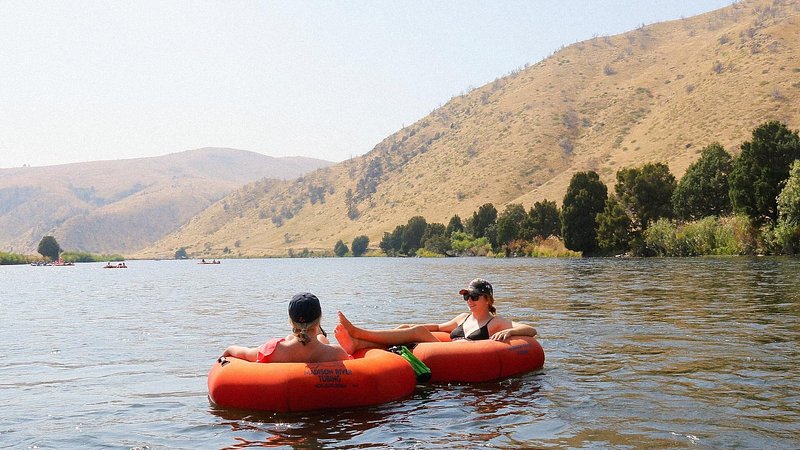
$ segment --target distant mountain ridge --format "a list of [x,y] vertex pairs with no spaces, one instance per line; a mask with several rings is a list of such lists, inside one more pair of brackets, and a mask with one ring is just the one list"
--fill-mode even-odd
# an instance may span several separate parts
[[385,138],[367,154],[286,182],[256,182],[237,190],[138,255],[142,257],[167,257],[183,246],[192,255],[274,256],[301,249],[331,250],[338,239],[348,243],[364,233],[375,247],[383,235],[416,214],[443,224],[456,213],[465,219],[484,203],[492,202],[500,211],[509,203],[522,203],[526,208],[543,199],[554,200],[560,205],[571,176],[578,171],[595,170],[612,191],[617,169],[652,162],[665,162],[679,179],[705,146],[718,141],[733,155],[759,124],[776,119],[797,130],[800,117],[800,1],[747,0],[699,16],[645,26],[617,36],[598,37],[569,46],[538,63],[455,98],[417,122]]
[[129,253],[142,249],[172,231],[213,203],[242,185],[264,178],[289,179],[334,163],[302,156],[277,158],[247,151],[223,148],[203,148],[156,157],[68,164],[52,166],[0,169],[0,249],[18,253],[33,254],[42,236],[52,233],[64,249],[102,253]]

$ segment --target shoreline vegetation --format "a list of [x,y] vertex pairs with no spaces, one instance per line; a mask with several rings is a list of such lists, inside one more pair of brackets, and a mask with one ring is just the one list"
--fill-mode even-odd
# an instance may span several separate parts
[[[779,121],[768,121],[753,130],[751,141],[741,143],[741,153],[735,158],[718,143],[713,143],[701,150],[699,159],[688,167],[679,183],[665,163],[647,163],[639,167],[625,167],[618,169],[613,193],[593,170],[573,174],[560,209],[554,201],[542,200],[526,211],[522,204],[507,204],[500,213],[491,202],[484,204],[463,221],[458,215],[453,215],[448,224],[430,223],[422,216],[414,216],[391,232],[385,231],[377,249],[369,247],[369,237],[362,235],[354,238],[349,248],[341,239],[330,249],[287,248],[285,258],[365,256],[413,257],[576,257],[621,256],[654,257],[793,255],[800,253],[800,136]],[[62,252],[53,236],[45,236],[38,248],[43,258],[0,252],[0,264],[20,264],[59,259],[68,262],[119,261],[125,259],[118,255],[96,255],[78,252]],[[174,253],[174,259],[225,258],[231,254],[188,253],[185,246]]]
[[[84,252],[79,252],[67,251],[60,254],[60,257],[63,263],[107,262],[112,261],[123,261],[126,259],[122,256],[117,254],[108,255],[100,254],[101,255]],[[39,255],[27,255],[5,252],[0,251],[0,265],[12,265],[35,264],[45,263],[53,261],[51,258]]]
[[[767,121],[752,131],[752,140],[742,143],[739,157],[733,157],[718,143],[713,143],[701,150],[699,159],[688,167],[679,183],[665,163],[647,163],[640,167],[623,167],[618,170],[613,193],[594,171],[574,173],[559,209],[553,201],[536,202],[527,212],[522,204],[507,204],[501,213],[490,203],[484,204],[463,222],[457,214],[447,224],[429,223],[421,216],[412,217],[405,225],[398,225],[392,233],[385,232],[379,246],[387,256],[654,256],[793,255],[800,252],[800,135],[779,121]],[[333,248],[338,257],[348,254],[346,246],[340,239]]]
[[[413,217],[390,232],[386,230],[377,248],[369,248],[367,236],[356,236],[350,248],[340,239],[331,249],[287,249],[287,257],[343,257],[347,256],[442,257],[482,256],[491,257],[660,257],[794,255],[800,253],[800,136],[779,121],[767,121],[753,130],[751,140],[741,144],[739,156],[730,155],[718,142],[701,149],[699,159],[688,167],[682,179],[678,182],[666,163],[647,163],[639,167],[622,167],[617,172],[613,191],[602,182],[598,174],[591,170],[573,174],[560,208],[552,201],[536,202],[527,212],[522,204],[507,204],[500,213],[492,203],[486,203],[464,220],[455,214],[448,224],[430,223],[422,216]],[[190,257],[210,257],[219,255],[201,252]]]

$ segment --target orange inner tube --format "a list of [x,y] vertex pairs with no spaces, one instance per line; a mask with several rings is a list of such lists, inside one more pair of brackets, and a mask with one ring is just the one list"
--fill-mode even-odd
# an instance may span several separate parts
[[451,342],[447,333],[435,332],[434,335],[442,342],[428,342],[418,344],[413,350],[413,354],[431,369],[431,382],[481,382],[514,376],[543,368],[545,357],[543,349],[534,337],[514,337],[504,341],[484,340],[476,341],[460,340]]
[[256,363],[234,358],[229,358],[218,361],[212,366],[208,376],[209,399],[215,404],[223,407],[280,412],[303,411],[330,408],[370,406],[400,399],[412,394],[416,385],[416,377],[409,363],[401,356],[379,349],[369,349],[355,353],[353,360],[318,363]]

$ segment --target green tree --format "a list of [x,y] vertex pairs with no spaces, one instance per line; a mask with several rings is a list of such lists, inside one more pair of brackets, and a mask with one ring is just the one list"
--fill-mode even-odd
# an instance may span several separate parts
[[733,168],[729,181],[730,187],[730,195],[734,212],[743,213],[759,224],[774,223],[778,218],[777,198],[783,182],[789,177],[789,168],[793,161],[800,158],[800,138],[797,131],[790,131],[785,124],[774,120],[763,124],[753,131],[752,140],[742,144],[740,156],[734,161]]
[[800,158],[792,164],[789,177],[777,200],[777,205],[779,217],[775,232],[777,242],[782,248],[784,253],[794,254],[800,251]]
[[423,216],[415,216],[410,219],[406,225],[402,235],[402,242],[400,251],[405,254],[411,256],[415,254],[417,250],[423,246],[422,240],[427,227],[427,223]]
[[188,255],[185,247],[181,247],[176,251],[174,255],[175,259],[188,259]]
[[536,237],[546,238],[550,236],[561,236],[561,215],[555,202],[545,200],[541,202],[535,202],[533,207],[529,211],[523,225],[523,229],[520,237],[527,240],[531,240]]
[[597,227],[596,218],[597,214],[603,211],[607,195],[607,187],[601,182],[597,173],[593,171],[579,172],[573,175],[564,198],[562,206],[562,234],[566,248],[586,254],[591,254],[597,250],[597,238],[596,233]]
[[670,218],[674,215],[671,201],[676,185],[675,177],[671,174],[667,165],[662,163],[649,163],[639,168],[622,168],[616,173],[617,183],[615,187],[617,198],[631,219],[634,230],[638,232],[645,230],[650,223],[662,218]]
[[492,249],[498,248],[497,239],[497,227],[495,223],[486,228],[484,233],[484,237],[488,240],[491,245]]
[[451,249],[450,239],[447,234],[445,225],[440,223],[429,223],[423,237],[423,247],[430,252],[440,254],[447,254]]
[[443,224],[439,223],[428,223],[422,238],[423,247],[429,239],[446,236],[446,228]]
[[62,250],[60,246],[56,240],[53,236],[44,236],[41,240],[38,246],[38,253],[44,257],[48,258],[53,261],[57,260]]
[[777,202],[777,206],[779,213],[779,220],[794,225],[800,225],[800,159],[794,161],[791,167],[789,176],[785,185],[778,197]]
[[425,241],[424,247],[427,251],[438,254],[443,255],[450,255],[452,248],[451,240],[445,236],[433,236]]
[[342,240],[338,240],[335,245],[334,248],[334,253],[337,257],[341,257],[345,256],[348,252],[349,250],[347,246]]
[[395,256],[400,250],[402,243],[402,237],[405,227],[404,225],[398,225],[392,233],[384,232],[383,238],[379,244],[379,248],[388,256]]
[[625,210],[616,198],[612,196],[606,200],[604,211],[597,216],[598,229],[597,232],[597,239],[599,248],[604,252],[608,254],[617,254],[629,250],[630,246],[630,241],[632,237],[630,232],[631,222]]
[[473,213],[472,217],[467,222],[465,228],[468,233],[478,238],[487,236],[487,230],[496,223],[498,213],[495,207],[490,202],[479,207],[477,211]]
[[496,228],[496,242],[498,247],[505,245],[512,241],[520,238],[523,224],[527,218],[527,214],[522,204],[509,204],[497,219]]
[[684,176],[678,184],[672,196],[673,211],[680,220],[695,221],[708,216],[728,216],[732,211],[729,190],[728,178],[733,169],[733,160],[730,154],[718,143],[713,143],[702,150],[700,158],[694,163],[689,166]]
[[446,228],[446,235],[448,238],[452,236],[453,232],[464,232],[464,227],[462,223],[461,219],[458,215],[454,215],[450,220]]
[[361,235],[353,239],[351,246],[351,250],[354,257],[359,257],[366,253],[369,245],[369,237],[365,235]]

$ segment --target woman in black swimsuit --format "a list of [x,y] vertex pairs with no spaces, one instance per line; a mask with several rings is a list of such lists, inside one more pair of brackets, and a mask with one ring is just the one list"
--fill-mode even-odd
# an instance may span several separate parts
[[399,345],[417,342],[434,342],[439,340],[431,333],[436,331],[449,332],[452,340],[464,339],[469,340],[505,340],[512,336],[534,336],[538,333],[532,326],[517,323],[496,314],[492,285],[487,281],[479,278],[472,281],[468,287],[459,292],[467,304],[470,312],[460,314],[449,321],[439,324],[405,325],[393,330],[367,330],[354,325],[339,311],[339,324],[335,330],[335,335],[341,346],[350,354],[361,348]]

